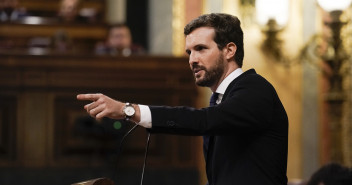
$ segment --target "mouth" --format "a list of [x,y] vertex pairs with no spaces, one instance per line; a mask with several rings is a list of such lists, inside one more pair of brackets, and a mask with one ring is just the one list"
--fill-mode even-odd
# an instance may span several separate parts
[[195,74],[199,73],[201,70],[202,69],[195,69],[193,70],[194,74]]
[[195,65],[193,67],[192,65],[192,70],[194,74],[195,79],[196,78],[200,78],[202,74],[202,71],[205,71],[205,68],[201,66]]
[[201,72],[205,70],[202,69],[197,69],[193,70],[195,78],[200,78],[201,76]]

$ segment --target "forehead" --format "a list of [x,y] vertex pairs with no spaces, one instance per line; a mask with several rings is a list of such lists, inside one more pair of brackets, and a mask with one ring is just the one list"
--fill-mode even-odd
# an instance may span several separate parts
[[215,32],[214,28],[208,27],[201,27],[194,30],[188,35],[186,37],[186,48],[189,48],[195,45],[202,44],[209,44],[212,40],[214,43],[213,37],[214,39]]

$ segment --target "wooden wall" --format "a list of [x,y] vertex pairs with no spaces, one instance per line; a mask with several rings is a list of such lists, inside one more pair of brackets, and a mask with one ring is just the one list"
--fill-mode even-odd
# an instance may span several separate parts
[[[83,1],[78,8],[78,12],[74,19],[70,20],[65,20],[58,15],[60,5],[60,1],[50,0],[21,0],[16,7],[13,7],[14,11],[21,12],[17,18],[9,19],[0,21],[0,50],[22,50],[30,48],[42,48],[59,52],[76,52],[93,52],[97,43],[105,41],[107,33],[107,25],[105,22],[105,0],[87,0]],[[80,13],[83,10],[87,10],[93,12],[92,15],[87,15]]]
[[[119,100],[146,104],[195,106],[197,93],[193,78],[187,64],[187,58],[142,56],[130,57],[108,57],[88,55],[83,56],[71,55],[45,55],[9,54],[1,53],[0,61],[0,171],[4,170],[1,185],[10,182],[21,182],[16,177],[21,175],[25,178],[36,171],[40,172],[41,178],[60,177],[70,170],[70,178],[65,178],[72,181],[79,181],[101,175],[103,170],[109,174],[118,171],[125,175],[119,178],[130,182],[129,176],[136,173],[138,178],[143,163],[147,131],[142,128],[138,128],[125,140],[122,152],[117,157],[118,147],[122,137],[132,125],[121,121],[123,127],[115,129],[116,121],[107,119],[99,123],[87,116],[83,106],[86,102],[77,101],[75,96],[79,93],[101,92]],[[193,149],[200,145],[198,137],[193,137],[162,135],[152,135],[148,156],[149,182],[158,182],[169,175],[173,182],[168,184],[187,182],[193,184],[198,182],[197,164],[199,153]],[[50,184],[59,184],[68,183],[63,178]],[[158,179],[152,178],[159,173],[164,173],[165,177]],[[178,173],[185,177],[195,174],[187,179],[177,178]],[[100,169],[98,173],[87,172],[88,169]],[[56,169],[63,169],[59,173]],[[132,172],[127,171],[132,168]],[[165,172],[171,170],[169,174]]]

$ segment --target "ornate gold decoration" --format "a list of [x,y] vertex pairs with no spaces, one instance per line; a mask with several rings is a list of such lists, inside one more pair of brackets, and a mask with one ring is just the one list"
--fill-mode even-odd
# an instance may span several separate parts
[[185,0],[173,0],[172,14],[173,14],[172,26],[173,30],[172,39],[173,44],[172,47],[172,51],[173,55],[178,56],[182,56],[184,53],[184,47],[185,43],[184,38],[183,29],[185,25]]
[[[325,32],[313,36],[311,40],[305,46],[302,51],[301,57],[306,58],[316,66],[321,66],[322,72],[329,82],[329,89],[325,96],[325,101],[329,107],[329,113],[328,117],[329,121],[330,143],[331,143],[330,150],[330,161],[345,164],[351,164],[351,153],[348,151],[351,149],[350,140],[351,125],[350,124],[351,120],[348,112],[350,111],[351,101],[349,96],[350,92],[347,85],[351,77],[350,69],[352,55],[351,55],[345,50],[351,46],[346,45],[346,41],[348,41],[349,34],[346,34],[346,29],[349,22],[342,20],[342,11],[334,11],[329,13],[329,19],[324,20]],[[317,61],[323,61],[318,65]]]
[[238,2],[240,6],[239,11],[240,11],[240,15],[242,19],[244,26],[249,26],[255,23],[255,0],[238,0]]
[[[344,88],[346,92],[346,103],[344,107],[343,128],[343,151],[344,161],[345,165],[350,166],[352,166],[352,75],[351,66],[352,56],[350,55],[348,60],[350,61],[348,66],[347,67],[348,73],[348,77],[345,78]],[[352,39],[348,39],[352,33],[352,23],[350,20],[346,26],[346,32],[344,40],[345,44],[348,48],[352,48]],[[345,11],[344,15],[345,17],[344,18],[349,20],[352,15],[352,11],[351,8],[350,8]]]

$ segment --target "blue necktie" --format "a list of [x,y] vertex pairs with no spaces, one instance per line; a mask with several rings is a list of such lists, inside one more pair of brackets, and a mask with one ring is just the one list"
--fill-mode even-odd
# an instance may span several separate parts
[[[205,135],[203,137],[203,151],[205,159],[206,159],[208,150],[209,140],[209,136]],[[210,107],[216,105],[216,102],[218,98],[219,93],[213,93],[210,99]]]
[[216,105],[216,102],[218,98],[219,94],[220,93],[213,93],[210,99],[210,106],[212,106]]

